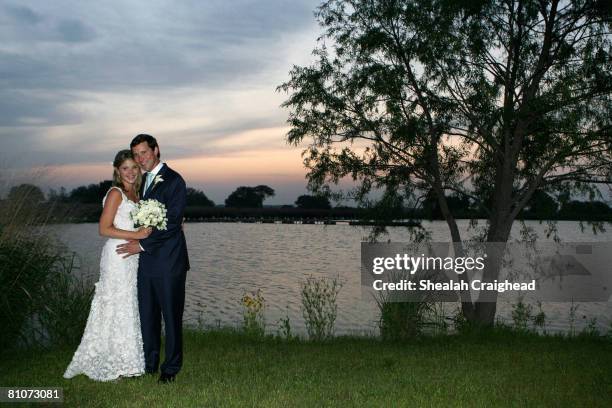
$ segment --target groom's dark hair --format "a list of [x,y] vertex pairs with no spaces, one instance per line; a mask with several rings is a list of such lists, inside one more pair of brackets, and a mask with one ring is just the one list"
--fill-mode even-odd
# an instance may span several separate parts
[[156,146],[158,149],[158,155],[157,153],[158,160],[160,157],[160,153],[159,146],[156,139],[152,136],[147,134],[140,134],[135,137],[134,138],[130,144],[130,149],[139,144],[146,142],[151,149],[154,150]]

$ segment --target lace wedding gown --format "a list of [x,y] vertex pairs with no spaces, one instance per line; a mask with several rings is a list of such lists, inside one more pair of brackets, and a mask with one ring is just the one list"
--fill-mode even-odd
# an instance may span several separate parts
[[[95,292],[85,330],[81,342],[64,374],[64,378],[71,378],[79,374],[84,374],[96,381],[110,381],[119,377],[136,376],[143,374],[145,370],[142,338],[137,299],[137,282],[138,254],[124,259],[115,252],[117,245],[126,241],[112,238],[106,241],[102,251],[100,265],[100,277],[95,286]],[[114,219],[114,226],[120,229],[131,231],[135,230],[129,214],[135,206],[119,188],[113,187],[121,191],[122,200]]]

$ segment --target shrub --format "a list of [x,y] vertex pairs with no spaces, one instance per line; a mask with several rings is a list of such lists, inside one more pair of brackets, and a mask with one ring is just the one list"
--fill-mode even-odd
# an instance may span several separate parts
[[[382,291],[377,293],[375,300],[380,312],[379,323],[380,335],[383,340],[404,340],[421,335],[427,327],[431,328],[433,333],[446,332],[447,326],[442,305],[433,301],[433,294],[424,292],[417,292],[408,294],[404,293],[386,292]],[[391,281],[398,282],[404,278],[401,273],[391,273]],[[423,278],[433,279],[432,275],[424,275]]]
[[380,312],[379,327],[382,340],[403,340],[415,337],[421,334],[424,326],[425,318],[425,312],[427,306],[425,302],[390,302],[378,300],[377,302]]
[[93,293],[93,287],[78,279],[72,274],[75,269],[73,254],[67,253],[64,249],[53,244],[44,236],[17,236],[15,240],[4,239],[0,240],[0,323],[3,327],[0,345],[4,348],[14,347],[18,344],[25,346],[49,346],[59,344],[76,344],[80,339],[86,322]]
[[57,261],[57,257],[49,248],[49,243],[42,238],[31,238],[27,239],[14,236],[15,240],[5,239],[0,240],[0,324],[2,328],[0,338],[0,346],[4,349],[14,346],[20,337],[26,343],[28,339],[22,331],[27,319],[36,313],[41,297],[45,295],[44,288]]
[[298,338],[293,332],[289,316],[287,311],[284,317],[280,318],[278,321],[278,325],[277,338],[288,340],[293,340]]
[[40,299],[44,302],[37,308],[37,323],[44,328],[45,334],[44,342],[50,344],[65,344],[76,345],[80,342],[88,317],[95,289],[94,285],[80,279],[73,275],[73,271],[77,269],[74,264],[74,255],[68,255],[59,258],[54,269],[54,273],[50,274],[45,286],[45,295]]
[[302,312],[305,322],[309,338],[318,341],[322,341],[331,338],[333,335],[335,322],[337,315],[337,305],[336,300],[342,285],[337,277],[332,279],[324,278],[318,278],[311,275],[305,281],[301,283],[301,292]]
[[90,290],[86,284],[75,277],[72,273],[75,268],[73,255],[44,235],[43,228],[50,217],[52,208],[40,203],[40,194],[31,194],[32,189],[22,189],[0,203],[0,325],[0,348],[5,349],[20,346],[51,346],[57,344],[75,343],[80,340],[87,317],[93,293],[93,285]]
[[261,293],[260,288],[255,292],[245,293],[241,299],[241,303],[243,307],[243,329],[246,334],[258,337],[264,336],[265,330],[265,321],[264,317],[265,303],[265,299]]
[[520,296],[517,303],[512,305],[512,310],[511,315],[514,325],[514,329],[521,331],[528,331],[528,324],[533,318],[533,307],[529,304],[524,303],[522,295]]

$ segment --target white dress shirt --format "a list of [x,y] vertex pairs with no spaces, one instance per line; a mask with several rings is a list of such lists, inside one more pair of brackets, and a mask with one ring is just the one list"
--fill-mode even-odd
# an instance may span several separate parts
[[[158,165],[149,172],[145,181],[145,182],[150,184],[154,181],[153,180],[158,173],[161,169],[165,163],[159,162]],[[148,186],[145,183],[145,189],[143,193],[146,192]],[[150,182],[148,181],[151,180]]]

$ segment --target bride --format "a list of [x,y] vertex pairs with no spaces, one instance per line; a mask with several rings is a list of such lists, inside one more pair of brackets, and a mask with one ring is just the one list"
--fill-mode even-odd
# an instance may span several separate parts
[[108,238],[102,250],[100,265],[100,277],[95,286],[95,292],[85,330],[81,342],[64,374],[64,378],[71,378],[79,374],[84,374],[96,381],[108,381],[123,377],[139,376],[145,372],[143,348],[137,297],[137,283],[138,255],[123,259],[115,250],[117,245],[131,239],[144,239],[152,233],[150,228],[135,230],[129,213],[136,207],[141,180],[140,170],[129,149],[118,152],[113,163],[114,168],[113,183],[103,200],[103,210],[99,223],[99,234]]

